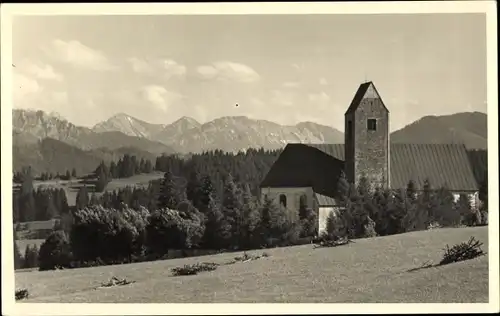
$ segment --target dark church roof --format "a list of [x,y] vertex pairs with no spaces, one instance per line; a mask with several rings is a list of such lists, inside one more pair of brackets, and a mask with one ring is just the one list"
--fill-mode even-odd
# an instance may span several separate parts
[[303,144],[288,144],[275,162],[266,176],[261,183],[261,187],[312,187],[315,192],[327,196],[335,196],[335,185],[341,173],[344,167],[344,162],[314,147]]
[[[425,179],[429,179],[432,186],[436,188],[445,185],[452,191],[478,191],[478,183],[475,177],[467,151],[464,145],[458,144],[391,144],[390,151],[390,165],[391,187],[397,189],[406,187],[409,181],[413,180],[418,188],[422,188]],[[311,186],[315,192],[330,196],[334,196],[337,179],[344,165],[344,144],[288,144],[263,181],[260,187],[288,187]]]
[[384,104],[379,94],[372,81],[369,81],[364,83],[360,85],[352,101],[345,114],[348,114],[354,112],[359,106],[364,99],[378,99],[387,111],[388,112],[389,112],[387,108]]

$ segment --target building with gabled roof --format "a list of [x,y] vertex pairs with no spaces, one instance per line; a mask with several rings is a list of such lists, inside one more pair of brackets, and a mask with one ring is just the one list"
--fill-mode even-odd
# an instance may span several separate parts
[[287,208],[298,210],[301,198],[305,201],[308,207],[318,212],[319,233],[325,229],[327,215],[338,207],[336,200],[338,180],[343,171],[349,182],[356,185],[363,176],[374,186],[396,189],[405,188],[410,181],[414,181],[417,190],[423,188],[424,181],[428,179],[434,188],[445,186],[457,197],[463,193],[469,195],[474,205],[477,200],[479,187],[477,165],[481,155],[468,151],[464,144],[391,144],[389,112],[372,81],[361,84],[345,114],[345,144],[302,144],[292,143],[287,145],[267,174],[260,185],[262,197],[268,197],[274,199]]

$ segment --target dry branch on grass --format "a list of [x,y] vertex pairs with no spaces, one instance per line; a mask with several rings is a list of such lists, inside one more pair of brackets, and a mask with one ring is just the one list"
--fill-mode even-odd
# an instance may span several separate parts
[[264,252],[260,255],[250,255],[245,252],[244,252],[243,256],[239,256],[234,258],[234,260],[227,262],[226,265],[238,263],[236,262],[247,262],[255,260],[262,258],[269,257],[270,255],[268,253]]
[[195,275],[199,273],[199,272],[216,270],[219,265],[220,264],[214,263],[195,263],[197,264],[185,265],[182,267],[177,267],[172,269],[172,272],[173,276],[191,275]]
[[314,248],[325,247],[335,247],[348,244],[350,243],[354,243],[355,242],[347,238],[340,238],[336,240],[319,240],[316,244],[315,242]]
[[457,244],[450,248],[447,244],[441,261],[437,264],[433,264],[429,261],[425,262],[422,266],[408,270],[408,272],[412,272],[428,268],[440,266],[452,263],[457,262],[473,259],[481,256],[486,254],[479,248],[484,244],[479,241],[472,237],[471,237],[468,242],[464,242]]
[[473,237],[471,237],[468,242],[465,242],[455,245],[451,248],[447,245],[444,253],[443,258],[438,265],[443,265],[451,263],[456,262],[472,259],[480,256],[485,255],[481,247],[484,244]]
[[16,300],[20,300],[25,299],[29,297],[29,293],[27,289],[20,289],[15,291],[15,298]]
[[102,283],[100,287],[106,287],[121,286],[129,284],[136,282],[134,281],[129,281],[124,278],[125,279],[120,279],[114,276],[107,282]]

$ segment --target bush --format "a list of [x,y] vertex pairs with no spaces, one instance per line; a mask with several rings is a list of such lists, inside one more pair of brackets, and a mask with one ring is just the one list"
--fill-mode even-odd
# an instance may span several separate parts
[[52,233],[45,241],[40,248],[38,259],[39,263],[39,269],[40,271],[56,269],[61,268],[66,268],[70,267],[71,257],[70,247],[67,236],[64,231],[59,230]]
[[82,262],[95,261],[98,257],[105,262],[112,262],[121,261],[126,258],[130,259],[133,254],[137,254],[142,252],[142,247],[145,237],[145,228],[147,224],[147,217],[149,213],[144,208],[137,211],[130,209],[126,206],[120,210],[103,208],[102,206],[89,206],[74,213],[74,221],[70,235],[70,239],[71,249],[75,260]]

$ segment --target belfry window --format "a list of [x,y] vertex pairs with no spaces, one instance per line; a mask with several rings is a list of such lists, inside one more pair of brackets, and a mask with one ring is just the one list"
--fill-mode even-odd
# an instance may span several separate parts
[[287,199],[285,195],[283,194],[282,193],[279,197],[279,199],[280,205],[282,205],[285,209],[287,206]]
[[367,127],[369,131],[376,131],[377,127],[377,120],[375,119],[368,119],[367,122]]

